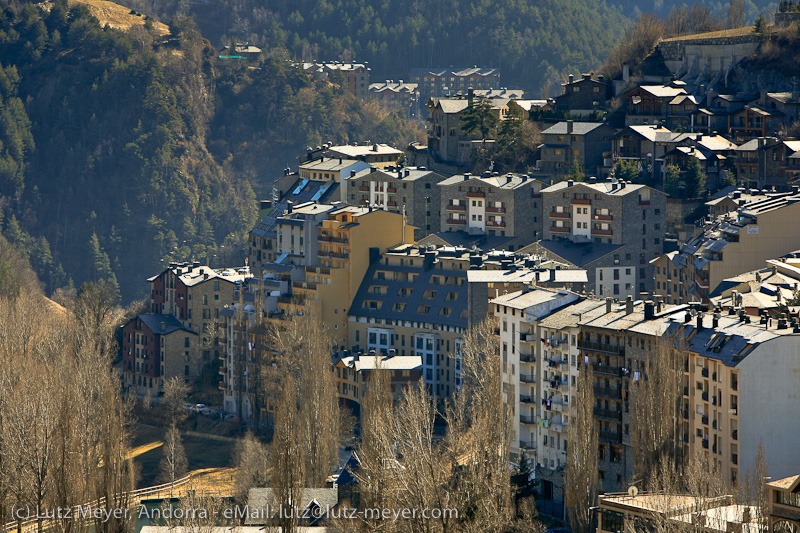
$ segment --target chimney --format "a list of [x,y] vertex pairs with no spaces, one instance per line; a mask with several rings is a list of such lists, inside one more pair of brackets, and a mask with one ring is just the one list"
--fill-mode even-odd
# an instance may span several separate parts
[[574,181],[572,180],[568,180],[567,183],[568,187],[570,187],[574,186]]
[[591,74],[589,73],[583,73],[582,76],[583,80],[590,80],[591,78]]
[[474,90],[471,86],[470,88],[469,86],[467,95],[469,108],[470,107],[472,107],[474,99]]
[[714,329],[718,329],[719,325],[720,314],[716,312],[713,314],[712,323],[712,328]]
[[696,319],[696,327],[698,331],[702,330],[703,328],[703,313],[698,313]]
[[162,321],[160,324],[160,329],[163,333],[166,329],[166,323]]
[[287,204],[287,214],[291,214],[292,212],[293,201],[288,201]]
[[691,319],[691,314],[689,310],[687,309],[684,313],[684,323],[687,324]]
[[573,131],[573,121],[571,120],[567,120],[566,123],[566,128],[567,134],[571,134]]
[[596,184],[597,182],[597,178],[593,176],[591,177],[589,177],[588,180],[590,184]]
[[744,506],[742,512],[742,523],[745,524],[749,524],[751,521],[751,510],[749,506]]
[[569,74],[568,77],[568,83],[571,84],[574,82],[574,76],[571,74]]
[[625,304],[625,311],[626,315],[632,313],[634,308],[634,304],[633,301],[632,296],[627,296]]
[[373,152],[378,152],[378,146],[377,144],[373,144],[372,149]]
[[663,302],[662,296],[658,295],[656,295],[655,300],[656,298],[655,304],[656,302],[656,310],[657,314],[662,312],[662,308]]
[[423,260],[423,267],[424,271],[428,271],[432,268],[435,261],[436,255],[437,255],[435,251],[426,251]]
[[604,83],[604,77],[603,75],[599,75],[597,78],[597,81],[601,83]]
[[512,181],[512,176],[510,173],[506,178],[506,184],[510,184]]
[[612,299],[610,298],[606,298],[606,313],[610,313],[612,308]]
[[272,207],[272,202],[268,200],[261,200],[260,203],[260,210],[263,210],[268,209]]
[[653,301],[648,300],[644,304],[644,317],[645,321],[653,320],[655,317],[655,306]]
[[350,177],[355,177],[356,174],[356,170],[350,170]]
[[464,181],[466,181],[470,179],[471,178],[471,174],[468,172],[466,173],[464,173]]

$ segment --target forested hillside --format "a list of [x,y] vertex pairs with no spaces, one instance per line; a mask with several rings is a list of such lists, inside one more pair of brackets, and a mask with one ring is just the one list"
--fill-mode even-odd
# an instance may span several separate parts
[[560,80],[561,72],[587,70],[601,63],[628,21],[620,12],[597,0],[556,0],[544,2],[532,0],[414,0],[406,3],[396,0],[280,0],[266,3],[254,0],[211,0],[206,3],[186,3],[181,1],[155,2],[151,0],[135,0],[137,8],[167,19],[182,8],[190,11],[206,37],[219,46],[230,39],[247,40],[267,50],[286,49],[290,57],[300,59],[369,61],[375,79],[403,79],[413,67],[438,66],[489,66],[501,68],[503,84],[539,92],[544,80]]
[[32,3],[0,2],[0,190],[4,235],[32,265],[48,290],[95,279],[118,283],[125,301],[144,294],[146,277],[170,259],[209,261],[213,265],[242,263],[240,243],[256,217],[256,191],[266,191],[281,165],[292,162],[298,151],[322,139],[346,143],[372,134],[381,123],[399,123],[398,128],[384,127],[385,140],[399,143],[415,138],[418,132],[342,94],[337,87],[311,80],[277,60],[267,61],[256,70],[240,64],[218,69],[214,51],[187,20],[173,22],[165,39],[148,24],[125,32],[102,27],[83,5],[70,7],[62,0],[43,11]]

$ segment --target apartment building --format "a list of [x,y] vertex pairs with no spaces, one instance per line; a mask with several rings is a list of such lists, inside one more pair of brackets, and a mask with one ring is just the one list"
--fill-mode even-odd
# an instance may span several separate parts
[[364,161],[358,160],[354,158],[338,157],[321,157],[304,162],[299,165],[299,174],[302,179],[311,180],[328,180],[341,183],[343,176],[349,176],[352,171],[359,172],[369,168],[370,164]]
[[332,62],[309,62],[301,64],[302,69],[316,79],[323,79],[341,85],[343,90],[352,94],[361,100],[366,99],[370,82],[370,69],[366,63],[361,63],[341,62],[336,61]]
[[467,282],[466,273],[469,267],[468,252],[461,250],[427,250],[406,244],[373,259],[349,310],[348,345],[353,353],[365,353],[411,355],[422,357],[422,376],[431,396],[442,402],[461,386],[460,349],[468,322]]
[[[314,306],[337,347],[346,347],[348,335],[348,310],[371,262],[390,247],[406,242],[413,242],[413,227],[404,223],[402,215],[381,210],[341,205],[316,206],[309,204],[286,214],[286,220],[298,220],[314,230],[303,231],[314,243],[303,240],[304,254],[290,258],[288,252],[281,253],[276,263],[262,263],[257,280],[245,287],[242,295],[251,298],[243,305],[237,304],[226,310],[226,349],[223,355],[223,378],[219,388],[225,391],[225,411],[231,413],[240,413],[256,425],[269,420],[269,412],[261,412],[253,406],[258,404],[243,377],[254,373],[254,363],[267,358],[280,357],[271,341],[269,333],[271,327],[284,327],[295,315],[309,313]],[[294,245],[301,246],[298,234]],[[304,213],[309,216],[292,217]]]
[[[471,90],[464,95],[446,98],[432,98],[426,101],[426,107],[429,113],[428,138],[428,150],[435,161],[447,164],[464,166],[471,165],[471,160],[474,150],[478,148],[492,149],[494,140],[484,139],[479,131],[468,133],[463,130],[463,113],[481,99]],[[487,98],[491,111],[499,121],[504,120],[508,114],[509,98]]]
[[619,161],[636,163],[644,174],[648,175],[652,180],[663,181],[665,176],[666,168],[664,158],[666,154],[680,146],[694,146],[703,135],[696,133],[684,133],[674,132],[660,125],[629,125],[624,129],[614,134],[611,141],[610,163],[613,167]]
[[197,378],[203,365],[203,360],[199,352],[199,336],[170,314],[141,314],[129,321],[122,329],[122,384],[126,392],[135,394],[139,397],[159,398],[163,393],[164,382],[177,377],[188,382]]
[[727,310],[731,308],[742,309],[750,316],[760,316],[765,313],[769,316],[776,317],[783,312],[785,307],[794,297],[796,289],[800,288],[800,251],[796,251],[780,259],[768,260],[765,268],[752,271],[724,280],[710,298],[711,304],[723,310]]
[[540,158],[537,164],[537,170],[551,177],[556,181],[563,180],[568,175],[575,165],[579,166],[585,174],[598,176],[609,173],[604,168],[604,153],[609,151],[615,130],[604,123],[563,121],[556,124],[542,131],[543,143],[540,148]]
[[396,402],[402,397],[404,389],[417,385],[422,378],[422,357],[410,355],[401,356],[397,355],[369,355],[357,354],[343,357],[336,362],[333,368],[340,405],[351,409],[358,416],[361,411],[361,407],[371,375],[381,372],[387,373],[391,391]]
[[743,187],[752,188],[788,190],[792,187],[792,183],[800,176],[800,141],[794,140],[780,140],[774,137],[755,137],[748,140],[735,149],[736,158],[735,162],[738,184]]
[[542,212],[547,221],[543,225],[542,241],[522,249],[587,270],[589,289],[597,295],[618,298],[629,295],[638,296],[653,290],[652,268],[648,263],[651,258],[662,254],[666,220],[666,194],[644,185],[632,184],[611,178],[600,180],[590,178],[588,182],[575,182],[570,180],[554,184],[542,190]]
[[442,175],[424,168],[410,167],[396,167],[390,166],[384,169],[376,168],[370,171],[358,173],[352,172],[350,176],[343,180],[342,201],[351,205],[368,206],[398,213],[405,213],[408,223],[416,227],[415,238],[420,239],[427,235],[440,232],[441,214],[441,191],[437,184],[445,179]]
[[411,70],[410,76],[411,82],[417,84],[422,102],[427,102],[430,98],[452,96],[459,94],[466,94],[469,89],[488,90],[500,88],[500,73],[498,69],[472,67],[474,68],[416,68]]
[[573,116],[586,116],[605,109],[606,102],[612,97],[612,90],[611,85],[605,82],[604,76],[600,75],[595,79],[591,74],[584,74],[577,81],[571,73],[566,84],[562,82],[563,93],[555,98],[555,109],[560,112],[568,113]]
[[471,234],[510,237],[514,239],[507,243],[509,251],[521,247],[541,238],[542,232],[541,200],[539,195],[544,185],[541,181],[526,175],[508,174],[502,176],[489,173],[479,176],[467,173],[452,176],[440,182],[441,194],[441,231],[464,231]]
[[420,105],[420,95],[417,83],[404,83],[402,79],[397,82],[388,79],[386,82],[370,84],[368,90],[370,98],[376,100],[386,109],[399,112],[407,118],[415,118],[419,116],[421,110]]
[[765,199],[741,205],[735,213],[723,216],[706,223],[699,234],[691,238],[681,246],[680,254],[652,262],[653,266],[660,267],[655,272],[656,287],[671,287],[682,279],[686,292],[682,297],[697,301],[706,302],[723,280],[747,272],[758,269],[766,260],[786,255],[800,248],[800,236],[795,232],[786,232],[785,228],[794,227],[800,219],[800,193],[769,194]]
[[172,315],[184,326],[198,335],[197,347],[203,361],[208,362],[218,357],[221,350],[217,331],[220,311],[233,300],[236,289],[249,275],[248,267],[221,269],[213,269],[198,262],[188,263],[170,263],[167,269],[148,279],[150,286],[150,313],[158,315]]
[[671,114],[675,110],[670,104],[683,97],[689,96],[685,88],[685,83],[677,80],[668,85],[642,85],[626,93],[623,97],[627,106],[625,121],[626,126],[631,125],[656,124],[663,122],[665,126],[671,127],[671,122],[680,116]]

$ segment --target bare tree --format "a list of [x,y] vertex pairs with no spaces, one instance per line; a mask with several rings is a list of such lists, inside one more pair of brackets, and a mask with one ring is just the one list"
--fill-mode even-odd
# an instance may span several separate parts
[[683,446],[681,441],[684,377],[683,370],[688,354],[684,350],[674,347],[674,339],[667,339],[655,344],[650,356],[644,363],[640,379],[631,381],[632,387],[631,393],[633,408],[631,428],[631,437],[636,477],[643,480],[646,485],[649,481],[663,456],[673,457],[680,465]]
[[182,422],[187,416],[186,398],[189,392],[189,387],[181,377],[174,377],[164,382],[163,387],[163,395],[161,399],[161,403],[166,413],[170,426],[174,426]]
[[238,440],[234,449],[234,463],[236,467],[236,496],[239,501],[246,501],[249,489],[256,487],[267,487],[270,480],[270,459],[267,447],[249,431],[244,437]]
[[278,520],[282,533],[292,533],[296,531],[298,519],[297,513],[293,512],[295,507],[299,507],[303,489],[305,485],[306,449],[302,442],[302,426],[298,412],[298,393],[294,379],[290,373],[284,377],[280,400],[276,408],[274,433],[270,451],[272,466],[272,490],[276,503],[281,511]]
[[730,29],[743,27],[745,25],[746,17],[746,4],[745,0],[729,0],[727,15],[727,27]]
[[571,528],[578,533],[589,533],[591,526],[590,508],[594,505],[598,484],[598,427],[594,417],[595,396],[593,387],[594,379],[592,368],[588,365],[582,365],[578,376],[576,393],[570,405],[570,422],[567,433],[567,456],[565,472],[565,495]]
[[174,483],[185,475],[188,469],[188,462],[182,442],[180,434],[176,426],[173,423],[168,430],[162,448],[163,455],[159,465],[160,474],[157,479],[162,483]]

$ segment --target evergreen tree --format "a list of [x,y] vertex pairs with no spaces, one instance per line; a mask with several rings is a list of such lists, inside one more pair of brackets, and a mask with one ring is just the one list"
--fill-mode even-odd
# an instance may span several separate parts
[[757,35],[763,40],[766,36],[767,32],[767,22],[765,17],[762,12],[756,20],[753,28],[753,32]]
[[637,162],[621,160],[614,165],[614,176],[622,180],[634,183],[640,183],[641,174]]
[[576,182],[581,182],[585,181],[586,176],[581,165],[576,161],[574,161],[571,167],[570,171],[567,175],[567,179],[572,180]]
[[522,497],[533,494],[534,488],[533,469],[526,453],[523,450],[515,473],[512,477],[512,481],[517,488],[517,496]]
[[699,159],[692,157],[685,173],[686,193],[691,197],[697,198],[705,196],[706,190],[706,180],[707,176],[703,170]]
[[479,133],[482,139],[490,138],[495,132],[497,127],[498,119],[492,108],[490,101],[485,98],[478,98],[477,101],[473,101],[461,115],[462,126],[461,128],[464,133],[468,135],[472,135]]
[[666,184],[666,191],[668,195],[674,198],[678,197],[680,193],[681,179],[679,166],[675,165],[668,165],[667,169]]
[[27,261],[29,258],[27,247],[27,234],[22,229],[15,215],[12,214],[8,221],[5,233],[5,235],[9,242],[14,245],[21,257]]

